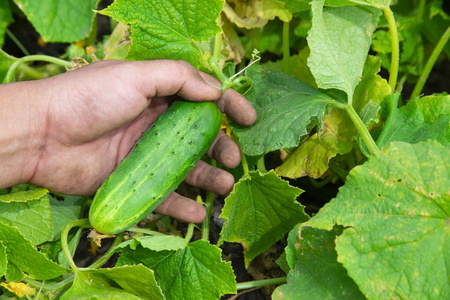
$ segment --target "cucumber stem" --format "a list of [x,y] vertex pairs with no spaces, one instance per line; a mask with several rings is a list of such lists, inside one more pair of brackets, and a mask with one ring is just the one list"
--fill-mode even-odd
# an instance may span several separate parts
[[390,72],[389,79],[389,84],[391,88],[392,92],[394,92],[396,87],[398,74],[399,64],[399,41],[398,32],[394,15],[389,5],[381,7],[387,20],[389,25],[391,36],[392,52]]
[[277,278],[260,280],[245,282],[237,283],[236,286],[238,291],[240,290],[266,286],[272,285],[276,285],[285,284],[287,281],[287,277],[279,277],[281,278]]
[[428,79],[429,75],[444,47],[448,41],[450,37],[450,25],[441,37],[434,49],[427,62],[422,73],[419,78],[415,86],[411,95],[410,99],[413,99],[419,96],[422,91],[427,79]]
[[[202,223],[202,240],[207,241],[209,241],[210,228],[210,224],[211,216],[215,194],[211,192],[207,192],[206,198],[205,202],[206,216]],[[210,163],[212,167],[216,167],[217,164],[215,160],[211,159]]]
[[5,30],[5,31],[8,36],[16,45],[26,56],[29,56],[30,54],[29,52],[15,35],[8,29]]
[[45,55],[32,55],[28,56],[25,56],[19,59],[12,64],[8,70],[7,74],[5,76],[3,83],[8,83],[13,81],[14,74],[17,68],[22,64],[27,62],[38,61],[43,61],[56,64],[64,67],[69,68],[71,65],[71,63],[67,61],[58,58]]
[[379,150],[376,144],[365,125],[364,124],[359,116],[351,105],[345,105],[345,109],[356,128],[361,137],[370,153],[372,155],[378,152]]
[[263,173],[267,173],[267,170],[265,166],[265,157],[263,156],[258,160],[257,165],[258,170],[259,170]]
[[76,271],[79,269],[78,268],[75,264],[68,245],[68,235],[70,230],[74,227],[87,228],[91,227],[88,219],[79,219],[81,220],[76,220],[69,223],[63,228],[61,235],[61,244],[63,252],[72,270]]

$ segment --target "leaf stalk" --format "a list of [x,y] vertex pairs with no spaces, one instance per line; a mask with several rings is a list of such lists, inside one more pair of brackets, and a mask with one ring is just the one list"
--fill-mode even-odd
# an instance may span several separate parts
[[392,52],[390,72],[389,79],[389,84],[391,88],[392,92],[394,92],[396,87],[399,67],[399,52],[400,54],[399,45],[399,41],[398,32],[394,15],[389,5],[381,7],[387,20],[389,25],[391,36]]
[[80,219],[71,222],[66,225],[63,229],[61,235],[61,244],[63,252],[72,270],[76,271],[79,269],[78,268],[75,264],[68,245],[68,235],[71,229],[75,227],[85,228],[89,228],[91,227],[88,219]]
[[365,144],[369,151],[372,155],[378,152],[379,150],[376,144],[365,125],[364,124],[359,116],[351,105],[347,105],[346,104],[345,109],[356,128],[358,132],[361,136]]
[[16,70],[21,64],[34,61],[43,61],[56,64],[64,67],[69,68],[71,65],[71,63],[67,61],[58,58],[45,55],[31,55],[29,56],[25,56],[19,59],[12,64],[8,70],[8,71],[4,79],[3,83],[9,83],[13,81],[13,77]]
[[236,286],[238,291],[240,290],[266,286],[272,285],[276,285],[285,284],[287,281],[287,277],[279,277],[281,278],[277,278],[261,280],[237,283]]
[[441,37],[434,49],[427,62],[422,73],[421,74],[415,86],[411,95],[410,99],[413,99],[419,96],[422,91],[431,71],[440,55],[444,47],[447,43],[450,37],[450,25]]

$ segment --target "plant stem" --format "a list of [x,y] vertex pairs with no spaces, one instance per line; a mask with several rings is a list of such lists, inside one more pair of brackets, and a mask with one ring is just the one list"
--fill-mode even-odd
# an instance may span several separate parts
[[398,32],[395,20],[394,15],[389,5],[381,7],[387,20],[389,25],[391,35],[392,51],[391,64],[389,80],[389,84],[391,88],[392,92],[394,92],[396,87],[398,74],[399,64],[399,43]]
[[288,73],[289,67],[290,49],[289,34],[290,22],[283,22],[283,26],[282,43],[283,54],[282,65],[283,72]]
[[21,40],[17,39],[15,35],[8,29],[5,30],[6,33],[9,37],[16,45],[24,54],[24,55],[28,56],[31,54],[28,51],[20,41]]
[[67,278],[61,281],[56,283],[50,282],[46,282],[44,286],[42,286],[42,282],[26,277],[22,280],[32,287],[36,289],[43,287],[42,288],[43,292],[52,291],[57,291],[65,289],[72,284],[73,280],[73,274],[67,274]]
[[[211,192],[207,192],[206,198],[205,202],[206,216],[202,223],[202,240],[207,241],[209,241],[210,227],[210,223],[212,210],[215,196],[215,194]],[[215,160],[211,159],[211,163],[210,163],[212,167],[216,167],[217,164]]]
[[345,108],[349,116],[363,140],[370,153],[372,155],[378,152],[378,148],[375,142],[364,124],[354,109],[351,105],[346,105]]
[[267,173],[267,170],[265,164],[265,157],[263,156],[258,160],[257,165],[258,170],[259,170],[263,173]]
[[450,37],[450,25],[441,37],[434,49],[425,66],[423,71],[418,80],[411,95],[410,99],[413,99],[419,96],[422,91],[427,79],[429,75],[444,47],[448,41]]
[[123,232],[118,234],[117,234],[115,239],[114,241],[106,253],[96,261],[88,267],[94,269],[95,269],[99,268],[106,263],[109,259],[114,253],[115,248],[123,241],[123,238],[125,233]]
[[247,176],[249,173],[249,169],[247,160],[245,154],[241,152],[241,163],[243,168],[244,174],[244,176]]
[[150,235],[163,235],[165,234],[155,231],[145,228],[133,227],[126,230],[132,232],[142,233]]
[[16,70],[20,65],[27,62],[38,61],[43,61],[56,64],[68,68],[71,66],[71,63],[67,61],[58,58],[45,55],[29,55],[31,56],[26,56],[19,59],[12,64],[8,70],[3,82],[8,83],[13,81],[13,77]]
[[420,0],[419,5],[417,11],[416,18],[417,22],[422,22],[425,9],[426,1],[427,0]]
[[192,238],[194,230],[195,223],[194,225],[194,223],[189,223],[187,232],[185,238],[186,242],[189,243],[189,242]]
[[23,72],[27,75],[34,78],[35,79],[42,79],[46,77],[42,72],[36,70],[25,64],[21,64],[18,68],[21,72]]
[[245,282],[237,283],[237,290],[249,289],[251,288],[267,286],[272,285],[276,285],[285,284],[287,281],[287,277],[279,277],[281,278],[277,278],[261,280]]
[[379,148],[383,148],[386,144],[390,137],[390,135],[392,131],[392,127],[395,120],[398,108],[398,103],[400,96],[399,92],[391,95],[388,99],[386,99],[389,111],[389,114],[383,127],[382,131],[377,140],[376,143]]
[[69,223],[63,228],[61,235],[61,244],[63,252],[72,270],[76,271],[78,268],[75,264],[69,249],[68,242],[68,235],[70,230],[74,227],[89,228],[90,224],[88,219],[79,219],[81,220],[76,220]]

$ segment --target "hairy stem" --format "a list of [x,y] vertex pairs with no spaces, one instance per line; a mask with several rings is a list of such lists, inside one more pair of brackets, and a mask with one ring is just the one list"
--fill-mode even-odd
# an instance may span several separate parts
[[272,285],[278,285],[283,284],[287,282],[287,277],[279,277],[281,278],[277,278],[261,280],[245,282],[237,283],[237,290],[249,289],[251,288],[267,286]]
[[439,41],[435,47],[425,66],[423,71],[418,80],[411,95],[410,99],[414,99],[414,98],[419,96],[422,91],[431,71],[440,55],[444,47],[448,41],[450,37],[450,25],[441,37]]
[[392,92],[394,92],[396,87],[398,74],[399,64],[399,41],[398,32],[393,12],[392,11],[389,6],[383,6],[382,9],[387,20],[389,25],[391,36],[392,51],[391,64],[389,80],[389,84],[391,88]]
[[8,70],[3,82],[8,83],[13,81],[13,77],[16,70],[21,64],[34,61],[43,61],[56,64],[68,68],[71,66],[71,63],[67,61],[58,58],[45,55],[29,55],[31,56],[26,56],[19,59],[12,64]]

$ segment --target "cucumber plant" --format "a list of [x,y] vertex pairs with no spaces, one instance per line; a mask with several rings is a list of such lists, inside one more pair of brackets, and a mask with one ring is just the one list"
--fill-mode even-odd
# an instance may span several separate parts
[[[25,63],[35,60],[47,60],[46,68],[59,64],[67,67],[75,55],[90,61],[94,52],[97,59],[181,59],[218,78],[225,89],[233,88],[243,93],[257,111],[259,117],[253,126],[243,127],[224,118],[222,125],[241,147],[243,163],[232,172],[236,180],[233,191],[225,198],[220,217],[223,221],[217,244],[210,242],[210,224],[215,194],[207,193],[203,201],[209,215],[200,227],[189,224],[185,238],[131,225],[154,208],[141,206],[134,213],[121,208],[121,198],[108,199],[101,187],[92,205],[91,223],[80,215],[91,199],[65,197],[63,202],[55,200],[56,195],[46,190],[19,186],[2,191],[0,215],[0,271],[3,294],[10,296],[26,295],[30,298],[89,298],[179,299],[218,298],[243,290],[272,285],[273,289],[265,292],[274,299],[322,299],[335,298],[380,299],[411,298],[446,299],[450,298],[448,230],[450,210],[449,183],[450,97],[444,90],[430,91],[429,75],[436,63],[447,65],[450,54],[450,17],[444,1],[438,0],[299,0],[255,1],[189,0],[115,1],[105,9],[94,12],[97,1],[78,1],[79,12],[60,18],[92,29],[90,33],[73,29],[84,37],[53,32],[58,28],[41,22],[58,18],[35,18],[37,10],[29,0],[0,1],[0,14],[5,16],[0,33],[13,21],[13,1],[45,40],[72,43],[63,57],[25,55],[19,59],[0,51],[0,75],[6,81],[42,78],[46,73]],[[255,263],[279,241],[287,245],[276,261],[285,276],[237,283],[231,264],[223,260],[220,249],[230,243],[241,243],[246,268]],[[82,235],[91,225],[106,233],[120,232],[100,259],[87,267],[76,266],[73,256]],[[124,186],[123,197],[133,195],[134,183],[161,171],[145,172],[145,160],[132,156],[133,168],[126,164],[107,181]],[[96,32],[95,19],[101,15],[119,24],[106,42],[93,42]],[[171,159],[169,154],[158,159],[173,169],[177,163],[186,167],[192,162]],[[43,215],[39,231],[24,225],[34,215]],[[118,258],[109,269],[100,267],[118,252]],[[179,182],[172,177],[163,182],[173,189]],[[45,4],[53,14],[58,15],[52,0]],[[131,168],[137,170],[137,178],[127,178]],[[155,200],[167,189],[157,186]],[[145,155],[159,155],[155,145]],[[182,134],[191,138],[199,134],[193,130]],[[27,213],[19,215],[8,212],[20,209]],[[168,145],[175,135],[159,143]],[[108,204],[108,210],[95,212]],[[109,222],[101,229],[103,218]],[[61,221],[60,215],[72,216]],[[169,128],[172,121],[163,121]],[[328,195],[339,187],[337,194]]]

